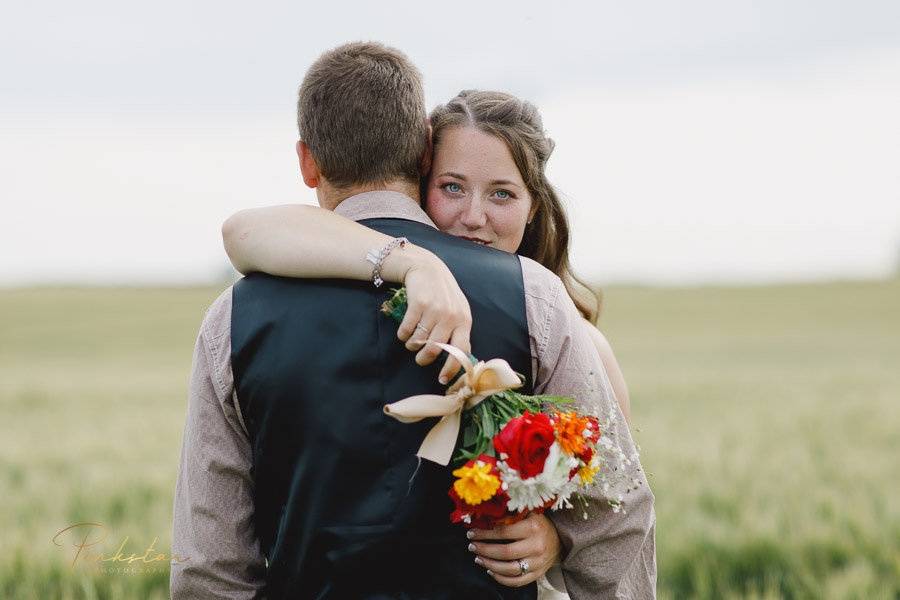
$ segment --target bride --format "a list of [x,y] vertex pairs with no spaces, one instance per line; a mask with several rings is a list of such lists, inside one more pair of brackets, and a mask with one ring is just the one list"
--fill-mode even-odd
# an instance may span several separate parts
[[[493,248],[535,260],[560,277],[580,313],[606,369],[622,413],[629,419],[630,405],[624,378],[608,341],[594,325],[601,305],[597,296],[573,274],[569,261],[569,225],[563,206],[544,172],[554,143],[545,135],[538,110],[531,104],[499,91],[464,91],[430,113],[434,150],[430,174],[422,182],[425,211],[441,231]],[[239,211],[223,224],[224,245],[233,265],[242,273],[261,271],[279,276],[371,280],[371,265],[360,258],[372,247],[383,247],[392,238],[325,209],[303,205],[286,205]],[[406,284],[410,306],[397,334],[410,350],[416,350],[419,364],[429,364],[440,350],[415,337],[416,324],[424,325],[431,341],[450,343],[469,351],[468,336],[472,324],[468,306],[452,275],[438,258],[426,250],[408,243],[403,252],[392,252],[384,262],[381,275],[387,281]],[[490,530],[472,530],[470,548],[479,564],[502,585],[523,586],[542,577],[559,560],[560,542],[551,520],[543,515],[533,515],[519,523]],[[448,360],[440,374],[444,383],[455,373],[455,362]],[[531,569],[521,575],[519,559],[527,559]]]

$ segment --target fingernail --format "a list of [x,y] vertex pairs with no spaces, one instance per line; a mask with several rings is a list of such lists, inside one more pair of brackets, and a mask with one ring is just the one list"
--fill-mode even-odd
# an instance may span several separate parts
[[470,530],[471,531],[467,531],[466,536],[469,540],[474,539],[475,535],[475,533],[474,532]]
[[474,552],[476,548],[476,546],[475,545],[470,543],[468,546],[468,550],[471,552]]
[[488,575],[492,576],[495,574],[490,570],[489,569],[486,571]]
[[446,385],[448,381],[448,379],[446,376],[442,375],[439,378],[439,383],[442,385]]
[[481,558],[480,557],[476,557],[474,560],[475,564],[482,566],[483,564],[483,562]]

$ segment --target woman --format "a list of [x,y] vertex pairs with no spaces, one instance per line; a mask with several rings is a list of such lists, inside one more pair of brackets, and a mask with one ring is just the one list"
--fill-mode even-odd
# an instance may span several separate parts
[[[537,109],[528,103],[501,92],[465,91],[430,114],[434,148],[431,172],[421,185],[424,208],[439,229],[453,235],[535,260],[560,277],[580,312],[609,376],[615,396],[626,419],[630,414],[627,387],[609,343],[595,326],[600,300],[574,275],[568,262],[569,226],[560,199],[546,178],[545,167],[554,143],[545,135]],[[226,250],[236,269],[245,274],[254,271],[294,277],[332,277],[371,280],[372,266],[363,259],[369,249],[383,247],[392,238],[330,212],[313,206],[291,205],[241,211],[228,219],[222,228]],[[410,350],[418,350],[417,361],[425,365],[433,360],[438,350],[413,333],[425,331],[430,341],[448,342],[467,350],[471,319],[466,301],[446,266],[427,250],[409,244],[392,252],[383,263],[381,276],[386,280],[405,284],[409,295],[409,310],[397,333]],[[475,530],[472,548],[479,561],[501,584],[524,585],[544,574],[558,557],[559,541],[551,522],[542,515],[535,515],[518,524],[488,532]],[[517,561],[509,560],[511,552],[530,561],[531,571],[523,579]],[[459,366],[449,359],[440,373],[444,383]],[[516,540],[511,544],[478,542],[492,539]],[[343,240],[340,246],[331,245],[335,239]]]

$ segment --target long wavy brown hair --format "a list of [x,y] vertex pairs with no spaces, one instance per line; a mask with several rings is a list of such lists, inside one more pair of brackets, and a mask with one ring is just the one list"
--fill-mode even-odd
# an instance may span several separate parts
[[492,91],[465,90],[445,104],[437,106],[430,115],[434,147],[438,148],[443,132],[455,127],[472,127],[503,140],[509,149],[536,208],[535,216],[527,225],[517,254],[533,259],[560,277],[580,313],[591,322],[595,324],[601,305],[601,297],[575,275],[569,262],[570,226],[562,201],[546,177],[545,168],[555,144],[545,133],[540,114],[534,105],[507,93]]

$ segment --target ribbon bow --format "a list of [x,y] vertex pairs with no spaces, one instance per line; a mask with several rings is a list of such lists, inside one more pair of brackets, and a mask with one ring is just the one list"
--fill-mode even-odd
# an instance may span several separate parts
[[449,463],[459,432],[462,411],[473,407],[492,394],[520,387],[523,382],[506,361],[498,358],[473,364],[462,350],[447,344],[430,342],[440,347],[460,362],[466,372],[443,395],[429,394],[413,396],[384,406],[384,413],[404,423],[416,422],[428,417],[441,416],[441,420],[430,430],[420,446],[417,456],[445,466]]

